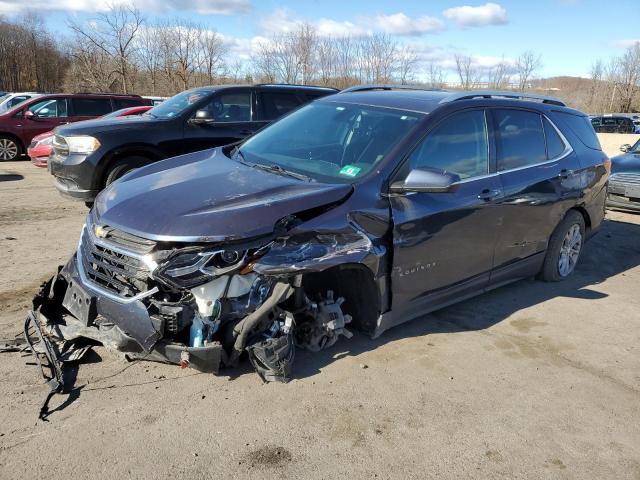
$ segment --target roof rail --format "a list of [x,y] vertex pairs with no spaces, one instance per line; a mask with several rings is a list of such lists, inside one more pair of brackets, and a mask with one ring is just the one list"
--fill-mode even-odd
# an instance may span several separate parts
[[498,91],[482,91],[472,92],[466,91],[454,93],[442,99],[439,103],[446,103],[454,101],[478,98],[494,98],[498,97],[522,100],[537,100],[543,103],[566,107],[566,104],[558,98],[547,96],[534,94],[530,94],[522,92]]
[[296,84],[280,83],[261,83],[253,85],[257,87],[264,86],[276,86],[293,87],[312,88],[325,89],[329,90],[340,91],[336,88],[327,86],[311,85]]
[[95,92],[75,92],[72,94],[77,95],[85,95],[106,96],[115,96],[134,97],[138,97],[142,98],[140,95],[136,94],[111,93],[99,92],[97,93]]
[[367,85],[361,85],[350,87],[340,91],[340,93],[346,93],[367,91],[382,90],[412,90],[435,91],[445,91],[440,89],[429,88],[411,85],[404,85],[382,84],[369,84]]

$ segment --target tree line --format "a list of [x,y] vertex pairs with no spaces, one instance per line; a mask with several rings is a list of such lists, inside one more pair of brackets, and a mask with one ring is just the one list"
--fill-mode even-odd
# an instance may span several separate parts
[[419,84],[433,88],[452,87],[446,80],[448,70],[456,77],[454,88],[470,89],[479,88],[551,91],[572,105],[592,113],[640,111],[640,44],[630,45],[620,57],[594,62],[589,81],[559,82],[566,88],[550,88],[552,81],[543,82],[536,78],[542,66],[541,55],[527,50],[513,60],[503,59],[482,67],[474,57],[460,53],[453,53],[446,70],[442,61],[424,59],[412,48],[383,33],[360,36],[327,37],[319,35],[314,26],[302,23],[291,31],[275,34],[258,42],[250,59],[244,62],[233,58],[230,44],[218,33],[197,22],[179,19],[156,22],[147,21],[133,5],[119,4],[97,14],[90,22],[67,21],[71,35],[62,40],[46,29],[41,19],[32,14],[13,22],[0,18],[0,91],[58,91],[136,93],[161,96],[168,96],[192,87],[221,83],[241,83],[274,82],[323,85],[344,88],[355,84],[378,83]]

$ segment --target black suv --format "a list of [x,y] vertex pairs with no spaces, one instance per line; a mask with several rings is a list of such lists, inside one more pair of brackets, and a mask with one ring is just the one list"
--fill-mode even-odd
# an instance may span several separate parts
[[635,126],[633,120],[630,118],[622,116],[598,116],[591,118],[591,122],[596,132],[603,133],[635,133]]
[[555,99],[505,92],[455,92],[362,87],[317,100],[291,113],[241,143],[180,156],[133,171],[109,186],[99,195],[83,229],[78,251],[35,302],[42,324],[66,324],[59,331],[90,338],[142,358],[168,361],[216,372],[220,364],[234,365],[245,350],[260,375],[266,380],[287,380],[295,346],[315,351],[333,344],[340,334],[350,337],[349,324],[375,337],[387,329],[434,310],[519,279],[537,275],[545,281],[562,281],[574,271],[586,239],[602,225],[610,162],[602,151],[588,117]]
[[195,151],[236,142],[252,134],[275,119],[305,103],[324,96],[336,93],[336,89],[321,87],[264,84],[251,86],[230,85],[196,88],[181,93],[163,102],[142,116],[102,119],[59,127],[53,142],[54,152],[48,164],[50,172],[56,177],[56,186],[62,194],[91,203],[99,191],[127,172],[158,160]]

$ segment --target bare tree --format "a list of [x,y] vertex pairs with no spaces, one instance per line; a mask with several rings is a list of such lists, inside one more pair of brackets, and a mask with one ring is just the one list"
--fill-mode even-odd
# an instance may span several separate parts
[[542,67],[542,61],[541,56],[530,50],[524,52],[517,58],[515,67],[518,77],[519,90],[523,91],[530,86],[530,80],[532,80],[534,73]]
[[499,90],[505,88],[509,80],[509,64],[505,60],[503,56],[501,60],[487,71],[488,83],[489,88],[495,89]]
[[460,81],[461,88],[466,89],[473,89],[479,78],[479,73],[473,62],[473,57],[466,55],[457,53],[454,56],[456,66],[456,70]]
[[141,69],[149,78],[151,85],[151,95],[157,95],[158,85],[162,69],[163,53],[162,35],[158,26],[148,26],[141,30],[138,40],[137,50],[138,54],[137,56]]
[[399,56],[397,70],[397,75],[400,83],[404,85],[415,80],[414,74],[418,60],[415,50],[406,46],[399,51]]
[[218,75],[225,68],[225,62],[226,48],[220,35],[216,32],[212,30],[202,29],[198,39],[199,43],[201,60],[200,62],[204,74],[205,74],[207,83],[213,84]]
[[131,64],[135,46],[134,41],[143,23],[143,18],[139,10],[131,4],[112,4],[106,12],[100,13],[88,23],[69,22],[69,27],[76,35],[76,42],[81,45],[86,42],[95,49],[102,52],[114,61],[115,70],[120,80],[122,93],[129,93],[133,82]]
[[627,48],[625,52],[618,60],[618,73],[616,81],[620,92],[620,112],[631,112],[633,103],[640,88],[640,42],[638,42]]
[[425,70],[426,76],[426,81],[427,85],[431,88],[442,88],[445,83],[445,79],[444,72],[442,66],[433,61],[427,63]]

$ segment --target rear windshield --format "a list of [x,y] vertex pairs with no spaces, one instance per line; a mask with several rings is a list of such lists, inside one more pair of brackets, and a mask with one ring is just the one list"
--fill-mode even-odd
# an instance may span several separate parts
[[568,126],[573,133],[577,136],[584,145],[592,149],[601,150],[601,146],[591,122],[587,116],[581,116],[563,112],[557,112],[556,110],[555,114],[561,119],[564,124]]

